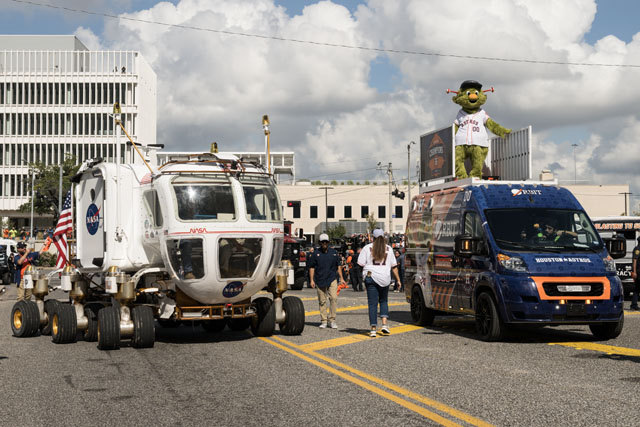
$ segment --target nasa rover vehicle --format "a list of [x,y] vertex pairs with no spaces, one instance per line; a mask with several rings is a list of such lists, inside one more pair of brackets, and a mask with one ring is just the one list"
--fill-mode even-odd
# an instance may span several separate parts
[[[99,159],[84,162],[74,180],[74,206],[76,222],[77,255],[61,273],[61,288],[69,293],[69,303],[46,299],[49,278],[30,266],[25,273],[25,285],[32,286],[36,301],[18,301],[12,311],[12,329],[15,336],[33,336],[40,330],[51,335],[54,343],[74,342],[79,332],[85,340],[98,342],[98,347],[105,350],[119,348],[123,339],[130,339],[133,348],[153,347],[155,338],[155,319],[163,327],[176,326],[183,322],[195,322],[208,331],[220,331],[227,326],[234,330],[250,329],[257,336],[271,336],[277,324],[284,335],[297,335],[303,331],[305,319],[303,303],[295,296],[282,297],[287,288],[288,263],[281,260],[284,236],[281,203],[273,178],[260,165],[244,162],[232,154],[210,153],[194,155],[183,161],[170,161],[160,166],[153,165],[154,153],[148,150],[144,155],[133,145],[141,158],[130,164],[107,163]],[[265,287],[273,296],[252,298]]]

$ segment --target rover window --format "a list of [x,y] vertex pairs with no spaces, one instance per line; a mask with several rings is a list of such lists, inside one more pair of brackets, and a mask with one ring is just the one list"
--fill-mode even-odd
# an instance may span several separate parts
[[220,277],[224,279],[231,278],[249,278],[253,275],[260,260],[262,249],[262,238],[221,238],[219,241],[219,257]]
[[257,221],[278,222],[282,221],[281,206],[277,191],[273,185],[268,181],[264,180],[259,181],[243,181],[243,189],[247,211],[248,219],[252,221]]
[[167,250],[172,269],[179,279],[186,280],[201,279],[205,274],[204,257],[203,250],[202,239],[198,238],[188,238],[186,239],[171,239],[167,240]]
[[163,225],[162,214],[157,192],[154,189],[153,191],[144,192],[144,200],[147,211],[152,220],[154,227],[160,227]]
[[235,206],[232,189],[228,182],[210,182],[202,180],[189,181],[184,179],[174,181],[173,187],[176,197],[179,219],[186,221],[210,221],[214,220],[225,221],[236,220]]

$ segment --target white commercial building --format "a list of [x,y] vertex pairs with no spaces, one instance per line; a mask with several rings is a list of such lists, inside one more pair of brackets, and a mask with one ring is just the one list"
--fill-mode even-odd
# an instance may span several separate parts
[[123,160],[131,160],[133,152],[124,135],[118,135],[112,114],[114,103],[118,102],[121,107],[123,124],[135,143],[146,145],[156,143],[156,116],[157,112],[156,75],[150,66],[138,52],[126,51],[91,51],[74,36],[0,36],[0,216],[21,216],[17,209],[28,200],[29,163],[41,162],[47,165],[62,163],[66,154],[73,154],[79,163],[88,158],[115,159],[119,140]]

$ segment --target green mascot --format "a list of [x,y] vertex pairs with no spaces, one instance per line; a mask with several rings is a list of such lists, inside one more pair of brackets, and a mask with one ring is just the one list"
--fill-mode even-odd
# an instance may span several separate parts
[[456,94],[451,100],[461,107],[454,122],[455,126],[455,168],[456,178],[463,179],[468,177],[464,163],[467,158],[471,159],[472,168],[469,175],[473,177],[481,178],[483,165],[488,152],[489,138],[486,129],[488,129],[494,134],[504,138],[512,130],[503,127],[491,119],[481,107],[487,100],[486,92],[493,92],[493,88],[482,92],[482,86],[478,81],[468,80],[462,83],[458,92],[447,90]]

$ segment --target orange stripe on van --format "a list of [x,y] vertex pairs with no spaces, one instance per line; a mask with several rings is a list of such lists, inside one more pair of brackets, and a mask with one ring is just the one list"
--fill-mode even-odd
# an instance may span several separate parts
[[[587,299],[594,300],[606,300],[610,299],[610,283],[607,277],[556,277],[532,276],[537,288],[541,300],[583,300]],[[603,293],[599,296],[548,296],[544,290],[543,283],[554,283],[558,284],[573,283],[586,283],[601,283],[603,286]]]

